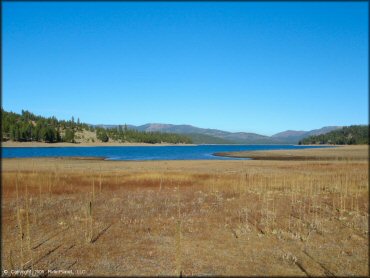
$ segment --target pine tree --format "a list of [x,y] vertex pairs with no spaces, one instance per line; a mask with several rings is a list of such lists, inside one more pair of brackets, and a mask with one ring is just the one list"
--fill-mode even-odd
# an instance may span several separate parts
[[73,130],[73,129],[68,128],[65,130],[65,134],[63,139],[65,139],[62,141],[73,143],[75,143],[75,134]]

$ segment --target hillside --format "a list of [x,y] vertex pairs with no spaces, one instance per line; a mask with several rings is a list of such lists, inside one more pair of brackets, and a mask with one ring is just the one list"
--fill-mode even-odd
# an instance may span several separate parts
[[[271,136],[267,136],[248,132],[231,132],[215,129],[200,128],[190,125],[179,125],[156,123],[148,123],[140,126],[130,125],[126,125],[131,129],[149,132],[155,131],[167,133],[167,132],[185,135],[192,138],[194,143],[201,144],[298,144],[299,140],[311,135],[316,135],[321,134],[340,128],[337,126],[330,126],[308,131],[302,131],[288,130]],[[102,124],[96,126],[112,129],[118,128],[118,125],[112,125]]]
[[150,132],[140,131],[121,126],[115,129],[108,129],[100,127],[95,127],[81,122],[78,118],[76,123],[73,116],[69,121],[59,120],[54,116],[48,118],[36,115],[28,111],[22,110],[21,114],[6,111],[1,109],[2,133],[2,141],[27,142],[36,142],[55,143],[59,142],[78,143],[86,143],[98,141],[104,142],[135,143],[148,143],[152,144],[159,143],[173,143],[171,144],[183,143],[187,144],[192,142],[190,138],[180,134],[156,132]]
[[235,144],[235,142],[227,140],[217,137],[203,134],[197,133],[190,133],[185,135],[191,138],[193,143],[196,144]]
[[338,130],[335,130],[325,134],[317,135],[313,135],[303,139],[298,143],[304,145],[309,144],[333,144],[344,145],[369,144],[369,125],[351,125],[353,126],[344,127]]
[[[130,125],[129,124],[129,128],[141,131],[150,132],[154,131],[168,133],[174,133],[184,135],[189,137],[193,139],[193,143],[202,144],[266,144],[285,143],[278,140],[276,140],[266,136],[253,133],[241,132],[234,132],[236,133],[215,129],[201,128],[189,125],[176,125],[168,124],[152,123],[147,124],[138,126]],[[110,129],[114,129],[118,128],[118,125],[98,125],[102,127],[106,127]]]
[[[190,125],[180,125],[153,123],[138,126],[132,125],[115,125],[103,124],[95,125],[82,123],[78,118],[76,122],[73,117],[69,120],[59,120],[54,117],[47,117],[37,116],[27,111],[23,111],[19,114],[2,110],[2,140],[5,141],[9,140],[13,141],[26,142],[34,141],[39,142],[47,142],[51,143],[58,142],[86,143],[103,142],[132,143],[184,143],[207,144],[295,144],[307,142],[324,142],[324,137],[319,137],[323,134],[342,128],[338,126],[329,126],[308,131],[289,130],[278,133],[271,136],[267,136],[249,132],[231,132],[215,129],[201,128]],[[311,139],[301,139],[313,136]]]
[[301,131],[289,130],[272,135],[271,138],[285,142],[289,143],[296,144],[302,139],[308,137],[312,135],[318,135],[327,133],[334,130],[342,128],[339,126],[328,126],[318,129],[316,129],[308,131]]

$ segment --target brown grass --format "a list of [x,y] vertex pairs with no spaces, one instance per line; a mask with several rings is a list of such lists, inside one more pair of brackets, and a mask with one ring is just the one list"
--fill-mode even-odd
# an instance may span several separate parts
[[215,155],[222,156],[245,158],[252,158],[256,160],[295,160],[299,161],[306,160],[352,160],[350,161],[359,160],[369,160],[369,152],[368,145],[350,145],[348,146],[330,146],[330,148],[305,149],[295,150],[281,150],[259,151],[250,151],[230,152],[226,152],[218,153]]
[[[35,172],[29,159],[4,159],[2,178],[2,255],[3,269],[60,269],[78,271],[85,270],[84,275],[192,275],[256,275],[331,276],[368,275],[368,162],[346,160],[326,161],[202,161],[122,162],[56,159],[35,159]],[[23,228],[24,240],[20,239],[20,220]]]

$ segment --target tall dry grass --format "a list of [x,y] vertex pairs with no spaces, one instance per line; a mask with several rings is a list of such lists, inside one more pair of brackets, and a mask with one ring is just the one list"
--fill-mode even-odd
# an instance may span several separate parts
[[[4,214],[3,219],[7,226],[3,233],[5,256],[3,261],[6,268],[17,266],[21,268],[66,267],[65,262],[70,260],[70,265],[87,268],[94,274],[160,275],[223,274],[253,274],[261,272],[245,273],[244,265],[249,265],[247,257],[233,256],[234,268],[226,269],[224,273],[219,268],[220,264],[230,264],[228,256],[234,252],[246,252],[243,246],[253,247],[250,238],[257,242],[265,242],[267,250],[269,244],[282,244],[286,250],[280,257],[285,262],[291,262],[292,273],[299,274],[302,268],[310,273],[299,250],[314,254],[319,262],[332,272],[339,275],[347,273],[351,258],[343,265],[339,264],[335,243],[331,240],[342,241],[368,237],[368,176],[367,163],[346,161],[277,163],[273,166],[264,164],[232,170],[202,173],[178,171],[118,171],[71,170],[64,168],[59,164],[52,165],[49,170],[40,171],[34,165],[31,171],[21,170],[3,173]],[[351,268],[354,274],[366,274],[366,266],[362,263],[355,265],[357,260],[366,261],[367,257],[353,257]],[[276,258],[267,256],[250,265],[251,269],[269,259],[276,271],[280,271]],[[221,245],[229,251],[208,252],[199,257],[194,254]],[[345,252],[355,254],[358,247],[346,243]],[[323,239],[332,242],[329,249],[321,249]],[[95,188],[95,180],[99,180],[99,193]],[[234,247],[234,240],[241,241]]]

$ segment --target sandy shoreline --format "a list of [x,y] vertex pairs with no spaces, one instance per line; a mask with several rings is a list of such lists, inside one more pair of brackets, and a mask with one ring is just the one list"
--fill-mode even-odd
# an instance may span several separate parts
[[225,152],[214,153],[214,155],[219,156],[241,158],[250,158],[256,160],[339,160],[343,159],[360,160],[368,160],[369,156],[368,145],[351,145],[349,146],[335,146],[335,148],[300,149],[278,150],[256,151]]
[[[300,149],[274,150],[249,151],[229,152],[223,152],[213,153],[214,156],[241,158],[250,158],[250,160],[242,160],[245,161],[295,161],[330,160],[369,160],[369,150],[368,145],[353,145],[349,146],[335,146],[335,148]],[[81,156],[76,157],[72,156],[66,157],[41,157],[19,158],[2,158],[2,161],[14,161],[26,160],[40,161],[51,160],[62,161],[60,160],[69,161],[107,161],[114,162],[110,160],[106,160],[106,157],[92,156],[87,157]],[[165,162],[165,164],[176,162],[172,160],[160,160],[156,161],[148,160],[123,160],[127,162],[131,161],[134,162],[152,162],[156,164]],[[154,145],[146,144],[129,144],[113,145],[113,144],[109,146],[176,146],[169,144],[158,144]],[[216,161],[224,162],[226,161],[221,159],[219,160],[183,160],[186,162],[190,162],[203,161],[201,162]],[[27,143],[20,143],[22,144],[16,147],[31,147],[30,145],[24,145]],[[59,145],[55,147],[70,146],[68,143],[60,143],[64,145]],[[76,147],[81,145],[72,144],[72,146]],[[193,145],[179,145],[178,146],[195,146]],[[46,143],[40,143],[44,148]],[[6,147],[13,147],[12,145]],[[34,145],[32,147],[39,147]],[[113,160],[116,162],[121,162],[119,161]]]
[[[97,142],[71,143],[62,142],[58,143],[31,142],[21,142],[8,141],[4,142],[1,142],[1,147],[92,147],[105,146],[109,147],[120,146],[192,146],[203,145],[201,144],[182,144],[160,143],[153,144],[145,143],[129,143],[109,142],[105,143],[101,142]],[[204,144],[207,145],[231,145],[229,144]],[[322,146],[333,146],[331,145],[319,145]],[[282,145],[280,144],[269,144],[272,145]],[[290,143],[286,145],[291,145]],[[297,144],[293,146],[298,146]],[[316,146],[318,145],[311,145]],[[306,146],[312,146],[308,145]],[[233,145],[235,144],[230,144]]]
[[138,143],[124,143],[110,142],[104,143],[100,142],[90,143],[54,143],[32,142],[12,142],[6,141],[8,142],[1,142],[1,147],[97,147],[104,146],[108,147],[123,146],[197,146],[194,144],[178,144],[162,143],[158,144]]
[[2,172],[13,171],[17,171],[18,168],[29,171],[35,168],[41,171],[50,171],[53,165],[57,165],[62,168],[68,171],[82,170],[97,171],[101,170],[109,172],[110,171],[141,171],[145,172],[150,171],[156,171],[165,172],[169,171],[184,172],[223,173],[232,173],[241,172],[256,167],[280,167],[280,165],[291,166],[316,160],[318,164],[321,161],[331,161],[334,163],[340,163],[347,161],[357,161],[361,163],[368,162],[368,146],[346,146],[344,147],[327,149],[287,150],[262,151],[246,152],[224,153],[228,155],[243,155],[253,159],[247,160],[148,160],[125,160],[121,161],[113,160],[107,160],[103,157],[50,157],[28,158],[2,158]]

